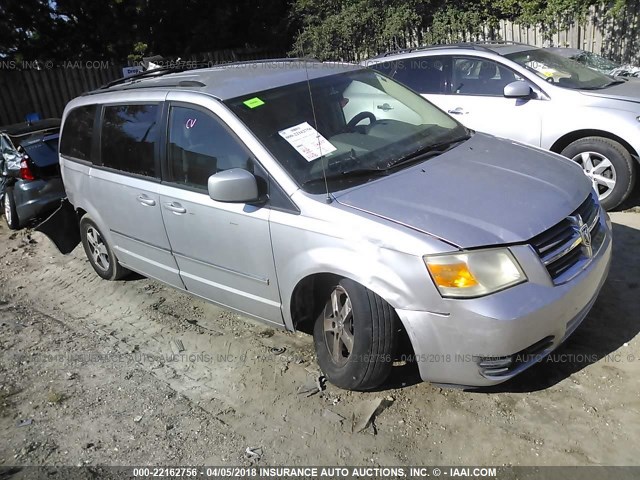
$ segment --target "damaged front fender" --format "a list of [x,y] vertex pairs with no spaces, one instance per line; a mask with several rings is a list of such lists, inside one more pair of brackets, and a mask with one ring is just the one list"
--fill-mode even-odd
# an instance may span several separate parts
[[35,227],[35,230],[45,234],[55,245],[62,254],[70,254],[81,241],[79,225],[79,219],[73,206],[66,198],[63,199],[59,208],[51,215],[46,219]]

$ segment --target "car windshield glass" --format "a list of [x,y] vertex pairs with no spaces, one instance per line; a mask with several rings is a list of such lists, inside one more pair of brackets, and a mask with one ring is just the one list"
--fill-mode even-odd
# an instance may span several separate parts
[[591,69],[570,58],[566,58],[543,49],[535,49],[504,55],[508,58],[540,76],[540,77],[553,84],[564,88],[575,89],[598,89],[605,88],[615,82],[612,78]]
[[585,65],[591,68],[598,70],[602,72],[608,72],[620,67],[621,65],[607,59],[599,55],[589,52],[582,52],[579,56],[575,57],[576,60]]
[[324,77],[260,92],[229,100],[226,103],[263,143],[295,181],[308,192],[319,193],[325,188],[323,180],[326,175],[329,192],[341,189],[357,183],[362,183],[387,173],[405,168],[412,163],[395,161],[427,152],[431,146],[442,150],[442,144],[467,138],[469,133],[467,129],[424,99],[398,83],[372,70],[363,69]]
[[58,148],[58,135],[45,137],[38,141],[26,142],[21,144],[21,146],[37,166],[42,167],[53,165],[59,162],[57,150]]

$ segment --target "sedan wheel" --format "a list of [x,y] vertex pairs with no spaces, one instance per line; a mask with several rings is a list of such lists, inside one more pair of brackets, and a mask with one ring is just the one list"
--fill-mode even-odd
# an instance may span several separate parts
[[6,189],[3,202],[4,204],[4,212],[5,220],[8,226],[12,230],[17,230],[20,226],[20,222],[17,213],[14,200],[13,191],[13,186]]
[[8,200],[4,200],[4,213],[7,223],[11,223],[12,219],[11,208],[10,202]]
[[597,152],[583,152],[573,157],[574,161],[582,166],[584,173],[591,179],[593,186],[601,201],[608,197],[614,190],[616,182],[616,173],[615,168],[609,159],[605,156]]
[[584,173],[590,180],[594,189],[604,209],[610,210],[616,207],[626,199],[632,190],[635,183],[635,161],[629,152],[620,143],[608,138],[600,137],[586,137],[574,141],[563,150],[562,154],[580,165]]

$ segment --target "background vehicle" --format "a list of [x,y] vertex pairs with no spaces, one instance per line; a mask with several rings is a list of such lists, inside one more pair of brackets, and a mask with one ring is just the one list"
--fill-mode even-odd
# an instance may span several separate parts
[[[395,52],[371,59],[364,63],[404,83],[471,128],[563,154],[581,165],[606,209],[614,209],[629,195],[634,186],[640,149],[640,85],[636,81],[605,76],[574,61],[554,54],[548,50],[521,44],[497,43],[445,45]],[[374,106],[376,114],[382,117],[395,106],[379,102]]]
[[613,61],[594,53],[579,49],[555,47],[547,47],[546,49],[558,55],[572,59],[588,67],[607,75],[629,77],[640,77],[640,67],[628,64],[624,65]]
[[60,119],[48,119],[27,124],[22,124],[0,127],[0,136],[4,183],[3,210],[6,222],[11,229],[17,229],[25,225],[29,220],[47,214],[56,208],[65,194],[60,172],[57,150],[58,146],[60,123]]
[[[312,330],[319,365],[329,380],[340,387],[365,390],[378,387],[390,375],[402,335],[409,337],[423,380],[467,385],[493,385],[515,376],[561,344],[586,317],[607,275],[611,251],[610,225],[588,181],[577,166],[561,156],[473,132],[407,88],[377,72],[354,65],[289,60],[235,65],[170,74],[172,70],[150,71],[72,100],[64,111],[59,163],[84,250],[98,276],[116,281],[132,270],[280,328]],[[369,107],[350,117],[344,110],[361,99],[362,91],[393,106],[396,113],[379,120]]]

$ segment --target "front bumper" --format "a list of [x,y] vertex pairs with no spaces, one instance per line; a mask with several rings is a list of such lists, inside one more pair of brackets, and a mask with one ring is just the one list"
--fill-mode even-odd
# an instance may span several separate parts
[[65,190],[61,177],[53,177],[45,180],[41,179],[30,181],[26,181],[20,180],[15,183],[13,193],[16,210],[21,226],[25,224],[28,220],[32,219],[52,211],[60,205],[61,199],[65,197]]
[[[422,380],[430,382],[463,386],[490,386],[506,381],[528,368],[555,349],[578,327],[593,305],[607,276],[610,265],[612,246],[611,230],[607,225],[605,238],[600,248],[588,266],[567,283],[555,285],[531,248],[527,246],[511,247],[514,253],[527,272],[530,281],[515,287],[478,299],[443,299],[444,308],[439,312],[396,310],[411,340]],[[609,224],[604,213],[601,220],[603,225]]]

